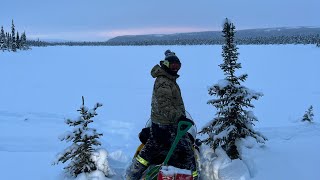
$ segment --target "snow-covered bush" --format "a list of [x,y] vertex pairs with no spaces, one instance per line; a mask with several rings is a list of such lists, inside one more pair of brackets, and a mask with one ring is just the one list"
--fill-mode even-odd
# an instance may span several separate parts
[[102,172],[105,176],[109,176],[114,174],[110,168],[108,164],[107,157],[107,152],[101,149],[97,150],[96,147],[102,144],[97,140],[104,134],[97,133],[96,129],[88,127],[90,126],[88,125],[94,121],[91,119],[97,115],[96,110],[103,105],[100,102],[95,105],[93,109],[88,109],[84,104],[84,98],[82,96],[82,105],[78,111],[80,112],[80,116],[75,119],[68,119],[64,122],[70,126],[74,127],[72,132],[67,132],[63,135],[58,138],[62,141],[71,142],[72,144],[68,147],[61,153],[58,154],[56,160],[53,164],[57,164],[60,162],[64,163],[70,160],[70,163],[64,168],[67,174],[76,177],[82,173],[89,173],[98,170]]
[[244,82],[248,76],[246,73],[239,76],[235,76],[235,71],[241,68],[241,63],[237,63],[238,55],[237,48],[234,41],[235,27],[228,19],[225,20],[223,31],[223,36],[225,39],[222,55],[224,59],[223,63],[219,65],[226,77],[209,88],[209,95],[214,95],[218,97],[218,99],[209,100],[207,104],[212,104],[217,110],[216,117],[203,128],[200,133],[205,134],[209,136],[202,141],[213,149],[215,149],[221,146],[226,152],[231,159],[235,159],[239,158],[239,153],[236,146],[236,141],[241,138],[244,138],[248,136],[255,138],[258,142],[263,143],[267,139],[261,134],[253,130],[254,121],[258,121],[256,117],[248,108],[254,108],[250,101],[254,99],[258,100],[263,94],[252,90],[242,85],[241,82]]
[[313,119],[314,115],[313,110],[313,106],[311,105],[305,113],[302,118],[302,122],[303,121],[313,122],[314,120]]

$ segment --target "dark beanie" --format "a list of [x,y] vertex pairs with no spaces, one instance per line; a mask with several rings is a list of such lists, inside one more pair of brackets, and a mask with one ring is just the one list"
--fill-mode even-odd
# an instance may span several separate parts
[[170,50],[166,50],[164,54],[165,54],[165,60],[167,60],[171,63],[172,62],[179,62],[180,64],[180,62],[179,58],[175,55],[175,53]]

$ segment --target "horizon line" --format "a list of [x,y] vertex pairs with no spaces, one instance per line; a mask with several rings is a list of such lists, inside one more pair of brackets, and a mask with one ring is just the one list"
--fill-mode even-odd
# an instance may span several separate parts
[[[152,33],[153,32],[147,33],[149,32],[143,33],[137,33],[140,29],[139,30],[135,32],[134,29],[131,34],[130,31],[126,30],[118,31],[114,30],[105,32],[106,31],[96,32],[87,32],[87,30],[84,34],[81,32],[60,32],[49,34],[31,34],[28,39],[31,40],[50,41],[55,42],[59,41],[64,42],[105,42],[109,40],[117,37],[132,36],[156,35],[169,35],[180,34],[191,33],[212,32],[218,32],[222,30],[211,30],[204,28],[197,28],[199,29],[197,32],[196,28],[189,28],[189,30],[187,28],[186,30],[170,32],[171,29],[166,29],[170,31],[160,33],[156,33],[158,32]],[[246,28],[240,28],[235,30],[238,31],[249,30],[266,29],[274,29],[285,28],[289,29],[308,28],[320,28],[320,26],[280,26],[276,27],[268,27]],[[85,39],[85,40],[71,38],[58,38],[54,36],[64,35],[77,34],[80,36],[87,35]],[[99,40],[97,39],[102,39],[100,38],[105,38],[105,40]],[[180,30],[184,28],[179,28],[175,30]],[[196,30],[194,31],[189,31],[190,30]],[[161,28],[157,28],[155,29],[159,29]]]

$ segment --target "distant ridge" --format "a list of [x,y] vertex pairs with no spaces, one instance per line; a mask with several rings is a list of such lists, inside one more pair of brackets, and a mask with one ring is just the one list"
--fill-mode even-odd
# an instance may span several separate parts
[[[222,40],[222,31],[205,31],[203,32],[177,33],[173,34],[158,34],[136,35],[130,35],[118,36],[107,41],[109,43],[131,43],[135,42],[136,43],[150,41],[150,42],[155,41],[159,41],[192,40]],[[253,38],[260,38],[279,37],[284,36],[288,37],[297,36],[315,36],[320,33],[320,27],[306,27],[302,26],[300,27],[286,27],[270,28],[252,29],[240,30],[236,30],[236,39]]]

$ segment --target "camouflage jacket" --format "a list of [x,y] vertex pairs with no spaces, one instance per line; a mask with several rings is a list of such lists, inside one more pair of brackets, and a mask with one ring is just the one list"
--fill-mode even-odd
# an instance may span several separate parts
[[152,78],[156,78],[154,85],[152,97],[152,101],[151,106],[152,106],[151,113],[151,119],[154,123],[162,125],[177,125],[178,120],[181,115],[185,115],[185,109],[180,89],[175,80],[180,76],[173,76],[169,74],[158,65],[155,65],[151,71]]

